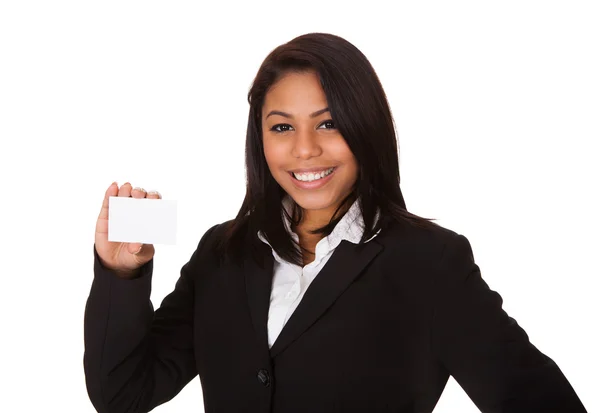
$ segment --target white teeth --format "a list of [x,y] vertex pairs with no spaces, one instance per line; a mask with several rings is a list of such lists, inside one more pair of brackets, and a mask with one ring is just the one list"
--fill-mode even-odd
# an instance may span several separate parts
[[309,182],[320,179],[330,174],[334,169],[335,168],[330,168],[330,169],[316,173],[307,173],[299,174],[293,173],[294,177],[299,180]]

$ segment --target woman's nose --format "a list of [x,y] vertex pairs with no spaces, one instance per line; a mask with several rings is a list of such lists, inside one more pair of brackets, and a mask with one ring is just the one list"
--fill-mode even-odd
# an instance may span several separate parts
[[293,147],[293,155],[299,158],[306,159],[320,155],[322,151],[320,146],[316,132],[309,130],[300,130],[296,132],[295,139]]

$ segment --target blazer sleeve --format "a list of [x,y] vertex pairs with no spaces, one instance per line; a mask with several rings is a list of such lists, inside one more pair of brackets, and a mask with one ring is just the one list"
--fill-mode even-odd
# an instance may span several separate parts
[[164,298],[160,307],[155,312],[150,300],[153,259],[143,266],[139,277],[132,279],[119,278],[115,273],[101,264],[94,244],[94,276],[84,315],[84,369],[88,394],[92,403],[98,412],[105,413],[132,412],[147,412],[175,397],[197,374],[194,355],[193,320],[194,291],[192,273],[199,268],[207,239],[216,226],[205,232],[190,260],[183,266],[174,290]]
[[539,413],[562,412],[577,413],[586,411],[574,390],[555,362],[536,348],[530,341],[525,331],[502,308],[503,300],[498,293],[490,289],[481,276],[480,268],[475,264],[471,246],[466,236],[454,234],[452,240],[447,243],[437,272],[434,316],[432,326],[432,348],[439,360],[482,412]]

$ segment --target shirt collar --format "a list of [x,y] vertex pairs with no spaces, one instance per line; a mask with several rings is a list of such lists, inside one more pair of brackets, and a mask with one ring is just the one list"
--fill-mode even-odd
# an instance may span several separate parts
[[[352,205],[336,225],[331,233],[327,236],[323,238],[317,243],[315,253],[315,261],[319,260],[325,255],[338,246],[342,240],[346,240],[355,244],[358,244],[364,232],[364,221],[360,210],[359,199],[356,199]],[[299,239],[297,234],[291,230],[291,224],[282,210],[282,219],[288,233],[297,243]],[[283,206],[290,216],[292,215],[293,199],[287,194],[282,201]],[[259,230],[257,236],[267,245],[271,246]],[[274,258],[281,260],[281,259],[273,249]],[[380,231],[380,230],[370,238],[366,242],[371,241]],[[380,214],[378,209],[376,216],[375,223],[378,219]]]

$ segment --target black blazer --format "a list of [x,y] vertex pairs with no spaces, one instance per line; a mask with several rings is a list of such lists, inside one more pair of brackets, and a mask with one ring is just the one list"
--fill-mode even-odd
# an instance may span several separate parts
[[85,311],[85,344],[84,365],[88,395],[98,412],[147,412],[172,398],[199,373],[206,412],[292,413],[297,412],[432,412],[451,374],[483,413],[587,412],[575,392],[555,362],[531,344],[525,331],[502,308],[502,297],[487,286],[474,259],[469,239],[446,228],[425,229],[392,225],[362,247],[343,240],[310,287],[270,350],[267,343],[267,324],[273,261],[271,249],[259,241],[266,266],[263,270],[247,253],[244,265],[219,264],[214,253],[214,241],[222,236],[223,224],[210,227],[182,271],[174,289],[155,312],[150,300],[153,260],[143,266],[141,277],[131,280],[121,279],[101,265],[94,247],[94,277]]

